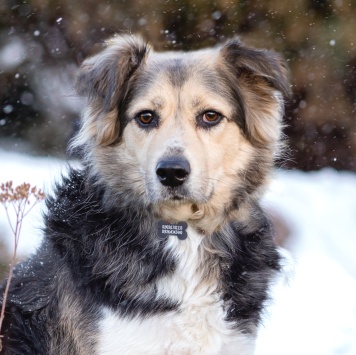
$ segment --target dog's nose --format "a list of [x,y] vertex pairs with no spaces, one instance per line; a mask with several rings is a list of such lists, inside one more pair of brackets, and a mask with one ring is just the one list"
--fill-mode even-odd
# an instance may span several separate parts
[[156,173],[160,181],[164,186],[175,187],[182,185],[188,177],[190,173],[190,166],[188,161],[184,158],[177,157],[179,158],[168,158],[159,162],[156,167]]

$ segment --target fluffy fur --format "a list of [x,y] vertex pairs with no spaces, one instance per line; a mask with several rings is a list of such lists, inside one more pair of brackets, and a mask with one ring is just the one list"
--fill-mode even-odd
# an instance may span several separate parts
[[[119,36],[111,39],[100,53],[84,62],[77,78],[78,93],[88,98],[81,129],[73,143],[83,153],[83,169],[71,171],[58,186],[53,196],[47,199],[48,212],[45,218],[45,237],[42,245],[34,256],[16,267],[7,305],[4,327],[4,354],[253,354],[254,341],[272,277],[280,269],[280,257],[273,241],[272,228],[258,202],[279,149],[284,96],[288,94],[288,80],[283,60],[276,53],[248,48],[235,38],[219,47],[192,52],[174,52],[156,53],[137,36]],[[188,222],[187,239],[181,240],[172,235],[163,239],[159,237],[157,224],[159,220]],[[170,184],[159,171],[160,164],[173,164],[175,175]]]

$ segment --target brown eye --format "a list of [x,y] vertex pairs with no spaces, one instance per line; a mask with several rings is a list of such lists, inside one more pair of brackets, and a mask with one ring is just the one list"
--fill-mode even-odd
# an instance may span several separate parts
[[153,113],[151,112],[143,112],[139,114],[138,117],[137,117],[141,124],[147,125],[151,123],[153,121],[154,117]]
[[154,111],[146,110],[138,113],[135,117],[135,119],[139,126],[144,129],[149,129],[158,127],[158,122],[159,124],[158,117],[158,116]]
[[218,113],[214,111],[207,111],[203,114],[202,118],[205,123],[211,124],[218,123],[222,117],[221,114]]

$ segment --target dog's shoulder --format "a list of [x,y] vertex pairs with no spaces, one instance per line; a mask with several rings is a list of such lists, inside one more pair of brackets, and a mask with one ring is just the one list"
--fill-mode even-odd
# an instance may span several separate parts
[[[31,257],[15,266],[7,295],[5,313],[2,329],[3,341],[3,354],[43,354],[48,353],[49,345],[49,336],[54,323],[58,327],[59,280],[66,278],[62,275],[68,272],[58,246],[53,242],[51,228],[57,228],[55,239],[60,235],[70,235],[67,227],[63,229],[69,210],[69,206],[73,207],[75,202],[82,193],[80,187],[83,180],[83,174],[75,170],[71,170],[68,176],[64,178],[56,187],[55,192],[47,198],[46,203],[48,209],[45,216],[45,235],[41,245]],[[7,283],[6,279],[0,287],[1,303],[2,303]]]
[[[52,285],[54,274],[54,255],[50,256],[46,253],[46,246],[43,244],[39,251],[34,256],[22,263],[16,265],[10,284],[6,301],[5,315],[2,327],[3,337],[3,354],[39,354],[46,353],[45,328],[47,316],[47,309],[53,294],[54,289]],[[4,302],[3,296],[6,288],[7,279],[0,287],[1,303]]]

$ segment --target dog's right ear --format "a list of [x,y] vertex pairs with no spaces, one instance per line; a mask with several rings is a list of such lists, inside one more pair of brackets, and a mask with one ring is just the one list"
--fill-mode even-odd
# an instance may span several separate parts
[[123,88],[125,83],[132,74],[138,68],[148,52],[148,46],[140,37],[128,35],[118,36],[112,38],[106,42],[106,48],[95,56],[91,57],[84,61],[80,68],[79,74],[76,81],[76,87],[79,95],[89,97],[87,98],[101,101],[104,107],[107,112],[111,111],[114,107]]
[[[79,141],[92,140],[94,139],[98,144],[109,145],[117,138],[118,132],[118,105],[120,100],[125,94],[127,90],[127,86],[130,78],[145,59],[149,50],[149,46],[145,43],[141,37],[130,35],[123,35],[114,37],[107,41],[105,49],[93,56],[85,60],[81,66],[75,84],[78,94],[87,98],[89,106],[89,111],[83,118],[82,129],[73,145],[80,145]],[[79,137],[85,133],[87,137]]]

